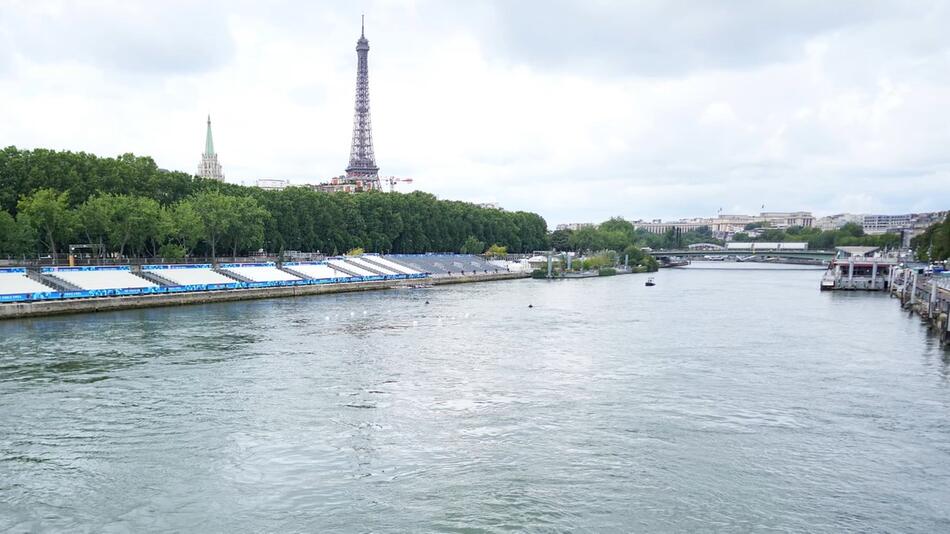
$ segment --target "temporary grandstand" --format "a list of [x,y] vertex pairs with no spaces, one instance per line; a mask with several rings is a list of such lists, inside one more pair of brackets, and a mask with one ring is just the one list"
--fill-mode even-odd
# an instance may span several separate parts
[[358,278],[346,273],[335,269],[326,262],[289,262],[283,264],[283,268],[291,273],[296,274],[304,278],[314,280],[336,280],[343,281],[352,280]]
[[423,255],[371,255],[330,258],[326,261],[273,263],[223,263],[218,265],[206,264],[161,264],[132,267],[126,265],[104,266],[23,268],[0,268],[0,303],[6,303],[191,292],[240,290],[278,287],[334,284],[373,283],[434,277],[477,276],[505,272],[506,268],[493,265],[476,256],[459,254],[427,254]]
[[0,302],[7,300],[19,300],[27,295],[38,294],[43,294],[54,292],[55,288],[46,285],[29,278],[25,268],[2,268],[0,271]]
[[411,268],[378,255],[364,255],[362,259],[368,262],[398,273],[407,274],[420,274],[420,271]]
[[351,262],[343,258],[329,258],[327,261],[331,267],[343,272],[349,273],[354,276],[378,276],[378,273],[372,271]]
[[86,291],[112,289],[138,289],[158,287],[158,285],[132,273],[129,266],[110,266],[108,267],[48,267],[42,269],[42,273],[71,285]]
[[275,263],[239,263],[235,264],[222,264],[220,268],[222,272],[233,277],[238,281],[253,282],[294,282],[302,280],[301,278],[278,268]]
[[468,254],[431,254],[417,255],[395,254],[386,256],[385,258],[410,267],[421,272],[428,273],[435,277],[452,276],[473,276],[505,272],[505,270],[477,256]]
[[365,270],[384,275],[391,275],[400,274],[400,272],[388,267],[385,267],[368,261],[363,258],[357,257],[348,257],[346,259],[347,263],[354,265]]
[[192,265],[147,265],[142,267],[143,273],[153,274],[177,286],[205,286],[209,289],[236,287],[235,280],[215,271],[211,264],[196,264]]

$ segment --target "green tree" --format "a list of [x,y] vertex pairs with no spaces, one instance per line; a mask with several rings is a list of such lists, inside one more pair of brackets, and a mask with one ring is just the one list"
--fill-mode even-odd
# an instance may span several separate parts
[[195,194],[191,202],[201,222],[202,238],[210,248],[211,256],[216,259],[218,247],[222,240],[226,239],[233,224],[235,204],[234,198],[215,191],[211,190]]
[[911,246],[914,250],[918,258],[924,261],[941,261],[950,259],[950,213],[949,213],[944,221],[935,223],[930,226],[921,234],[915,237],[911,241]]
[[604,250],[607,245],[607,240],[603,232],[595,227],[584,227],[574,232],[571,237],[570,241],[570,245],[572,249],[579,252]]
[[460,248],[460,252],[464,254],[478,254],[485,250],[485,242],[478,240],[475,236],[471,235],[466,238],[466,239]]
[[232,257],[237,257],[239,251],[250,251],[260,248],[264,242],[264,230],[265,222],[269,215],[267,211],[262,208],[253,197],[230,197],[229,202],[232,206],[232,215],[223,235],[223,240],[231,247]]
[[149,241],[155,239],[159,232],[160,214],[160,208],[158,202],[148,198],[124,195],[107,196],[111,205],[111,219],[109,229],[109,240],[113,250],[124,256],[127,249],[134,254],[141,255]]
[[114,201],[112,195],[99,195],[88,199],[76,210],[76,222],[87,243],[103,246],[107,243],[113,220],[113,213],[115,209]]
[[18,212],[24,216],[30,225],[34,228],[46,249],[54,256],[57,252],[57,245],[68,239],[71,234],[74,223],[73,213],[69,209],[68,193],[60,193],[52,189],[47,188],[38,190],[31,195],[20,200],[17,205]]
[[[203,222],[196,209],[193,199],[185,199],[168,208],[162,209],[160,213],[158,231],[159,240],[178,247],[177,249],[167,249],[184,257],[191,255],[200,240],[205,233]],[[169,254],[160,252],[160,256],[171,258]]]
[[623,253],[628,259],[629,265],[639,265],[643,261],[645,256],[648,256],[641,249],[641,248],[635,245],[630,245],[624,248]]
[[35,235],[33,230],[26,222],[25,217],[21,217],[21,221],[16,219],[6,211],[0,211],[0,254],[15,255],[26,254],[32,252],[32,246],[35,241]]
[[[381,252],[420,252],[457,250],[470,235],[482,243],[495,243],[517,253],[548,248],[547,224],[538,214],[487,209],[469,203],[441,200],[425,192],[381,194],[323,193],[300,187],[271,191],[202,179],[184,173],[163,171],[151,158],[127,154],[111,158],[78,152],[44,150],[21,150],[10,146],[0,152],[0,207],[21,221],[18,200],[44,189],[67,193],[67,208],[81,208],[90,199],[109,196],[147,198],[161,205],[158,227],[148,233],[144,242],[129,234],[124,249],[153,251],[168,243],[216,254],[219,247],[246,249],[264,247],[269,250],[340,251],[361,247]],[[240,242],[233,233],[220,241],[232,222],[222,210],[197,210],[201,228],[174,230],[166,216],[182,201],[201,197],[206,201],[203,207],[220,208],[224,198],[253,198],[268,214],[260,220],[252,216],[247,242]],[[111,221],[105,231],[100,223],[106,215],[92,208],[103,208],[109,201],[101,200],[99,205],[88,206],[76,226],[83,240],[107,243],[115,239],[121,248],[122,234]],[[127,217],[133,216],[125,208],[114,215]],[[48,247],[48,235],[41,235],[43,245]],[[259,239],[259,223],[263,226],[263,239]],[[69,238],[68,232],[53,242]],[[154,206],[139,205],[148,212]]]
[[568,229],[556,230],[550,234],[550,242],[552,250],[561,251],[568,251],[572,250],[570,242],[573,231]]
[[486,255],[490,257],[503,257],[508,254],[507,247],[496,244],[492,244],[485,252]]

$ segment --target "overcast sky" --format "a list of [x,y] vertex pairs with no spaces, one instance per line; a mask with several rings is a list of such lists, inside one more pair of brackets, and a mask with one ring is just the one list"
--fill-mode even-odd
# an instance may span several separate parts
[[112,156],[127,152],[152,156],[162,168],[195,172],[203,146],[206,114],[212,115],[215,144],[228,181],[252,183],[256,178],[283,178],[304,184],[342,174],[349,156],[360,13],[366,12],[366,35],[370,42],[370,87],[376,156],[383,175],[412,176],[412,186],[443,198],[498,203],[505,208],[540,212],[550,223],[600,221],[614,215],[648,219],[739,213],[806,209],[820,215],[841,212],[896,213],[950,209],[950,2],[798,1],[441,1],[317,2],[83,1],[3,0],[0,4],[0,146],[65,149]]

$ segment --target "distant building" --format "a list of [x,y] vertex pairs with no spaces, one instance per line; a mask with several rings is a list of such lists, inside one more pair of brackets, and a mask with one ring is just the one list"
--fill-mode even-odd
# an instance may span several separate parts
[[289,180],[273,179],[259,179],[255,181],[255,186],[261,189],[268,190],[281,190],[289,186],[290,184]]
[[314,190],[324,192],[339,192],[354,193],[378,190],[378,178],[356,178],[345,176],[333,177],[327,182],[316,184],[311,184],[306,186]]
[[910,247],[910,240],[924,232],[929,226],[946,218],[948,211],[916,213],[894,215],[865,215],[862,222],[862,226],[865,233],[870,234],[897,233],[901,235],[901,247]]
[[212,136],[210,114],[207,119],[206,140],[205,149],[198,167],[197,175],[202,178],[211,179],[224,182],[224,176],[221,164],[219,163],[217,154],[215,153]]
[[477,204],[478,207],[488,209],[503,210],[497,202],[489,202],[487,203],[481,203]]
[[815,227],[823,231],[831,231],[840,229],[847,224],[854,224],[863,225],[863,221],[864,215],[860,214],[841,213],[823,217],[820,218],[815,221]]
[[797,212],[762,212],[759,217],[772,227],[782,229],[793,227],[809,228],[813,226],[814,218],[810,212],[799,211]]
[[757,232],[744,230],[747,225],[755,223],[774,228],[785,229],[793,226],[810,227],[814,225],[814,217],[810,212],[798,211],[796,212],[762,212],[758,216],[721,214],[714,218],[699,218],[683,219],[675,221],[662,221],[656,218],[650,222],[638,221],[631,222],[635,228],[656,234],[663,234],[672,229],[684,232],[695,230],[707,226],[716,239],[731,239],[734,234],[741,232],[746,232],[753,236]]
[[636,229],[641,229],[654,234],[663,234],[672,229],[676,229],[685,232],[698,229],[704,226],[709,226],[709,224],[700,220],[685,220],[666,222],[662,222],[657,219],[652,222],[647,223],[643,222],[636,222],[632,223]]
[[556,230],[565,230],[576,231],[585,228],[594,227],[597,225],[593,223],[568,223],[564,224],[559,224],[556,226]]
[[901,215],[864,215],[862,225],[865,233],[872,234],[882,234],[891,231],[897,231],[910,228],[915,214],[905,214]]

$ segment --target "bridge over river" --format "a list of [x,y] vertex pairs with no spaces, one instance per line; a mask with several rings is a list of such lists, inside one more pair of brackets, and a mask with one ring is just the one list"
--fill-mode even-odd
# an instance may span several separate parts
[[702,257],[735,257],[744,259],[761,258],[773,258],[781,260],[832,260],[835,256],[837,251],[831,250],[772,249],[754,248],[743,249],[702,250],[690,249],[668,250],[653,250],[648,253],[658,259],[665,258],[685,258],[683,259]]

